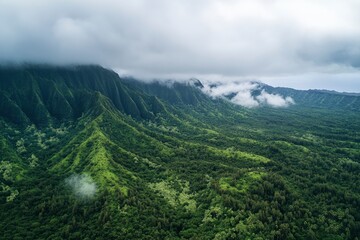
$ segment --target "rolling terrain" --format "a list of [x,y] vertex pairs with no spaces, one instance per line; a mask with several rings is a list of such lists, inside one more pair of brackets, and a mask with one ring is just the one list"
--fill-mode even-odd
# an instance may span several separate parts
[[247,108],[236,105],[224,98],[212,98],[202,92],[202,83],[194,79],[185,83],[164,84],[156,82],[146,83],[130,78],[121,78],[113,71],[97,66],[82,66],[62,67],[29,65],[20,67],[0,67],[0,239],[357,239],[360,235],[360,95],[312,90],[304,91],[260,85],[268,92],[293,97],[295,104],[284,108],[265,107]]

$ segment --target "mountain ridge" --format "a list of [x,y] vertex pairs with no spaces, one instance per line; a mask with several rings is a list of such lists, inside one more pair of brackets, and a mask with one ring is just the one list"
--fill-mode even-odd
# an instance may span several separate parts
[[[202,90],[204,86],[200,80],[193,79],[183,83],[174,81],[170,83],[155,81],[149,83],[140,81],[133,78],[122,78],[115,72],[95,65],[62,67],[29,65],[10,68],[0,67],[0,115],[4,116],[17,123],[25,122],[25,124],[32,122],[36,124],[48,124],[53,118],[58,120],[65,119],[76,119],[92,108],[92,102],[96,101],[96,91],[108,98],[117,109],[138,119],[153,119],[157,113],[166,111],[159,98],[171,104],[186,104],[195,105],[212,100]],[[360,110],[360,95],[319,90],[297,90],[289,88],[273,87],[265,84],[255,83],[259,86],[252,94],[256,97],[262,89],[272,94],[278,94],[292,97],[297,104],[316,107],[347,108],[358,111]],[[236,92],[224,97],[231,98]]]

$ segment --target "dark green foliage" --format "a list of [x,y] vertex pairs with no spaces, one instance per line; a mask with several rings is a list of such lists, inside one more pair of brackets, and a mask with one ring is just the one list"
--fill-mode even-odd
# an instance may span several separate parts
[[[195,81],[188,84],[174,83],[170,88],[158,83],[147,84],[129,79],[121,79],[113,72],[97,66],[58,67],[42,66],[27,66],[15,68],[0,68],[0,239],[358,239],[360,234],[360,118],[357,110],[358,96],[311,91],[306,93],[287,90],[298,104],[285,109],[260,108],[256,109],[245,109],[222,100],[213,100],[200,92],[201,83]],[[97,186],[95,194],[88,198],[76,196],[66,180],[75,174],[88,174]]]
[[97,92],[110,99],[112,103],[117,109],[138,119],[152,119],[154,114],[150,111],[152,107],[152,101],[148,101],[149,96],[127,88],[116,73],[97,66],[56,67],[48,66],[32,66],[28,66],[9,68],[0,68],[0,98],[2,102],[0,106],[0,113],[2,117],[21,123],[27,118],[33,123],[42,125],[46,125],[54,118],[58,120],[73,120],[85,113],[92,110],[92,106],[89,102],[94,94]]

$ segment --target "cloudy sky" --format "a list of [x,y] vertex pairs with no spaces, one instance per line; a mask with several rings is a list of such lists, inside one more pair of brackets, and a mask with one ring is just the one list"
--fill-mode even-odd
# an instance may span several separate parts
[[244,80],[259,80],[277,86],[287,86],[304,89],[309,88],[335,89],[341,91],[360,92],[360,0],[170,0],[100,0],[0,0],[0,61],[4,63],[13,62],[34,62],[60,64],[94,63],[115,69],[121,74],[127,74],[145,78],[183,78],[196,77],[201,79],[221,81]]

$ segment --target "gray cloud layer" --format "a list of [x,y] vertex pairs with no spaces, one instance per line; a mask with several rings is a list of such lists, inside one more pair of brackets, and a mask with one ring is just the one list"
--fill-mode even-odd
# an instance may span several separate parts
[[359,75],[360,59],[360,10],[360,2],[356,0],[321,0],[317,1],[309,0],[205,0],[176,0],[172,1],[162,0],[147,1],[143,0],[105,0],[101,1],[87,0],[34,0],[30,1],[18,0],[0,0],[0,61],[5,62],[47,62],[59,64],[76,63],[96,63],[117,69],[122,73],[148,77],[198,77],[230,79],[252,78],[268,80],[273,77],[315,73],[326,74],[356,73],[356,79]]

